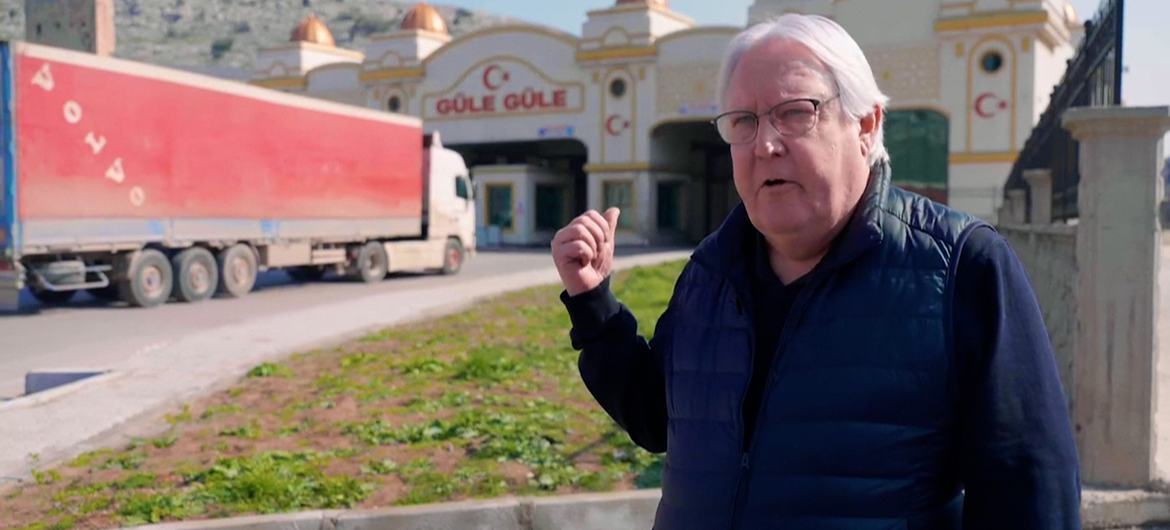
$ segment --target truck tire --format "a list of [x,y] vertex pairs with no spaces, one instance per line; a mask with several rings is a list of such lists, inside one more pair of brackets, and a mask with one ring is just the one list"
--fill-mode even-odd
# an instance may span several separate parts
[[258,270],[256,255],[248,245],[238,244],[220,251],[217,258],[220,273],[217,292],[222,295],[230,297],[242,297],[251,291],[255,284]]
[[370,283],[382,281],[388,273],[388,256],[382,243],[375,241],[371,241],[359,248],[355,256],[350,262],[347,268],[347,275],[352,279]]
[[192,247],[182,251],[173,257],[171,261],[175,277],[173,292],[174,298],[182,302],[192,303],[202,301],[210,298],[215,294],[218,287],[218,265],[214,256],[207,249],[200,247]]
[[286,273],[294,280],[300,282],[307,282],[320,280],[326,274],[326,268],[321,266],[298,266],[286,268]]
[[466,257],[465,251],[461,243],[456,239],[452,238],[447,241],[444,251],[443,265],[440,273],[446,275],[452,275],[458,273],[461,269]]
[[170,298],[173,282],[173,271],[170,262],[162,252],[154,249],[147,249],[135,253],[131,260],[127,278],[119,283],[119,287],[121,298],[133,307],[154,307],[164,303]]
[[45,305],[62,305],[67,303],[73,298],[77,291],[76,290],[60,291],[53,291],[35,287],[31,287],[30,291],[34,298]]

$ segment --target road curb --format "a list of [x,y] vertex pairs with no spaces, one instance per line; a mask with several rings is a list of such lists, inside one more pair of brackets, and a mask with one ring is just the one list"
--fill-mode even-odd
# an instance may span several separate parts
[[1170,522],[1170,494],[1141,490],[1085,490],[1082,495],[1082,521],[1085,529],[1129,528],[1156,523]]
[[340,512],[334,511],[322,511],[318,510],[285,514],[257,516],[249,516],[223,519],[166,523],[135,527],[139,529],[162,530],[320,530],[324,527],[324,523],[336,517]]
[[531,499],[531,526],[525,530],[550,530],[559,529],[594,530],[647,529],[652,526],[662,490],[653,489],[608,493],[595,493],[533,498]]
[[122,371],[109,370],[102,373],[39,392],[3,401],[0,401],[0,411],[18,408],[29,407],[43,404],[84,389],[106,383],[124,376],[126,373]]
[[468,501],[371,510],[358,510],[341,513],[333,517],[326,517],[322,522],[321,530],[455,530],[526,530],[531,529],[529,515],[531,502],[526,499],[513,497],[481,501]]
[[[134,530],[562,530],[643,530],[651,527],[661,494],[659,489],[604,493],[591,493],[544,497],[504,497],[490,500],[466,501],[369,510],[313,511],[267,516],[251,516],[225,519],[162,524],[134,527]],[[1083,494],[1082,512],[1083,528],[1090,530],[1129,528],[1170,521],[1170,494],[1138,490],[1116,491],[1086,489]]]
[[645,529],[651,526],[661,492],[655,489],[606,493],[575,494],[551,497],[504,497],[495,499],[432,504],[381,509],[337,511],[312,511],[266,516],[250,516],[226,519],[170,523],[133,527],[137,530],[557,530],[570,528],[576,530],[602,530]]

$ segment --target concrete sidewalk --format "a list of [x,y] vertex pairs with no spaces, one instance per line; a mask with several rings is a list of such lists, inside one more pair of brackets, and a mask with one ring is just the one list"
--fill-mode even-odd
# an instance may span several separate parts
[[[297,352],[359,336],[375,329],[455,312],[482,298],[513,290],[560,281],[550,262],[548,269],[535,272],[515,273],[471,281],[457,288],[426,288],[380,293],[358,299],[323,305],[209,330],[181,337],[159,349],[141,351],[119,363],[108,377],[73,389],[63,388],[53,394],[39,397],[35,395],[0,403],[0,481],[10,482],[27,477],[33,465],[31,455],[36,455],[37,467],[46,467],[89,450],[127,442],[133,437],[154,435],[166,428],[158,418],[165,410],[231,384],[257,364]],[[670,251],[618,258],[617,267],[628,268],[686,258],[691,251]]]

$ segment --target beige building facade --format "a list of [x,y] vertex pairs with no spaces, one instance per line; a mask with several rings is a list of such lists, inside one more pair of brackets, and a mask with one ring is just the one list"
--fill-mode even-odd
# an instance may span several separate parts
[[[547,242],[555,229],[586,208],[623,207],[619,242],[640,244],[696,242],[716,227],[738,200],[731,179],[730,157],[709,122],[720,111],[714,94],[722,52],[740,27],[701,26],[663,0],[620,0],[611,7],[588,12],[579,36],[536,25],[496,26],[452,39],[437,11],[425,4],[416,5],[396,32],[376,38],[365,50],[338,49],[324,23],[310,16],[295,29],[289,44],[262,51],[256,61],[255,84],[419,117],[466,158],[475,179],[482,235],[487,243],[538,244]],[[758,0],[748,9],[751,23],[788,12],[822,14],[840,22],[862,44],[882,88],[891,98],[886,127],[897,183],[971,213],[991,218],[1000,206],[1004,180],[1079,39],[1080,25],[1067,0]]]

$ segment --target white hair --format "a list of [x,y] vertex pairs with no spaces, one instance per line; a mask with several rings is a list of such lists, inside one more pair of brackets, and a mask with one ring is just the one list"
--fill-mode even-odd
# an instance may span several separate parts
[[[717,94],[719,107],[724,109],[727,89],[734,70],[745,52],[757,44],[772,40],[786,40],[798,43],[808,48],[825,66],[831,83],[836,85],[843,111],[853,118],[859,120],[873,113],[875,106],[885,109],[888,98],[879,88],[867,59],[857,42],[837,23],[823,16],[815,15],[786,14],[743,30],[732,39],[724,56],[718,81]],[[879,123],[867,158],[871,168],[881,162],[889,162],[889,156],[884,145],[883,124]]]

